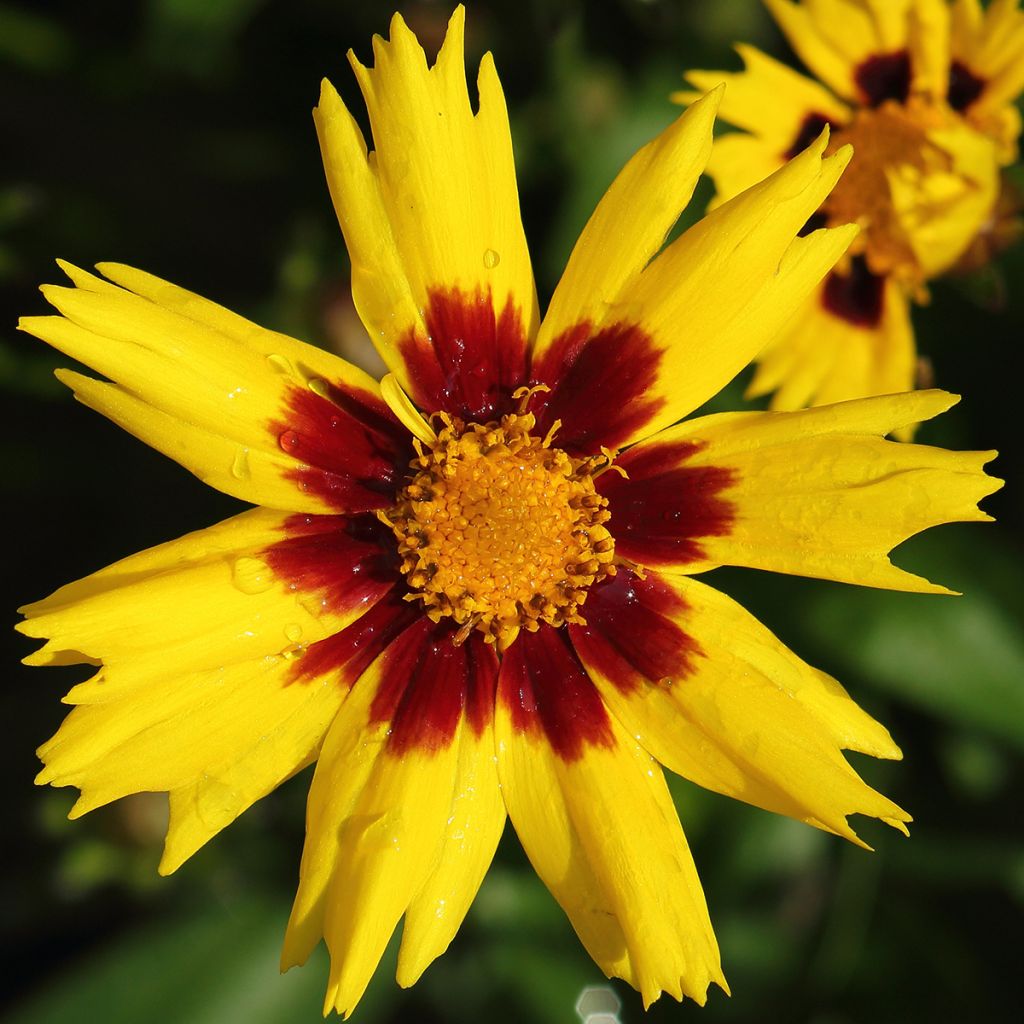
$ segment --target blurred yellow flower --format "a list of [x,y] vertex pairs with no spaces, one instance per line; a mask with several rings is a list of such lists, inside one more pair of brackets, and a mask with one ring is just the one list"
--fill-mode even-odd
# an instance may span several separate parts
[[[927,299],[924,283],[968,256],[972,264],[1007,236],[1006,212],[999,207],[1001,167],[1015,158],[1021,119],[1011,103],[1024,87],[1024,16],[1015,0],[996,0],[985,10],[974,0],[764,0],[799,57],[820,81],[803,76],[752,47],[737,46],[746,68],[743,72],[691,71],[685,77],[701,91],[727,81],[721,116],[744,131],[717,139],[708,168],[721,202],[739,193],[803,150],[827,124],[833,126],[832,148],[851,142],[855,153],[847,173],[806,227],[856,222],[863,229],[846,259],[828,275],[789,326],[762,352],[749,396],[773,393],[772,408],[786,409],[908,390],[915,385],[916,353],[908,302]],[[680,92],[675,98],[688,103],[697,94]]]
[[634,984],[648,1004],[663,991],[704,1002],[711,982],[726,987],[702,890],[660,764],[715,790],[857,841],[847,815],[872,814],[904,832],[908,814],[860,780],[841,750],[898,758],[897,745],[832,679],[802,662],[741,607],[692,576],[719,565],[739,565],[909,591],[944,590],[889,563],[888,551],[913,533],[946,521],[987,519],[975,503],[1000,485],[982,470],[990,456],[886,442],[885,434],[948,409],[954,396],[925,391],[798,413],[736,413],[680,421],[735,375],[818,285],[850,243],[855,227],[798,233],[839,179],[849,150],[823,158],[826,137],[664,247],[708,159],[720,90],[700,100],[626,164],[586,226],[542,321],[520,216],[507,113],[491,56],[482,59],[475,113],[465,79],[461,7],[433,66],[397,15],[387,42],[375,37],[373,69],[350,58],[369,111],[374,151],[329,83],[315,113],[331,193],[352,259],[354,304],[390,371],[380,384],[340,358],[261,327],[185,290],[123,265],[101,264],[99,277],[64,264],[73,286],[43,289],[61,315],[24,318],[20,326],[108,378],[59,371],[78,398],[224,492],[261,507],[124,560],[27,607],[22,632],[47,641],[29,664],[93,664],[98,671],[66,696],[75,709],[43,748],[40,782],[81,788],[73,817],[135,791],[169,792],[170,821],[161,871],[169,872],[281,782],[315,761],[297,896],[285,938],[283,966],[301,963],[324,936],[332,957],[325,1010],[353,1010],[403,916],[398,982],[409,986],[454,938],[490,863],[508,814],[531,860],[602,970]]

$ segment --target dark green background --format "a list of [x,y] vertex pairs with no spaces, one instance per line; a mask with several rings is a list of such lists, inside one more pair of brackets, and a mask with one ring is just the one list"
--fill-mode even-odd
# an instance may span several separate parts
[[[49,373],[64,361],[13,328],[17,315],[44,311],[35,285],[60,277],[51,260],[128,262],[169,278],[275,328],[352,353],[363,344],[346,303],[347,261],[324,185],[310,113],[321,76],[330,75],[355,111],[361,106],[343,54],[351,46],[369,62],[371,32],[386,31],[390,5],[321,0],[174,0],[23,3],[0,2],[0,370],[4,504],[8,512],[3,605],[13,626],[15,606],[127,554],[228,516],[237,506],[74,402]],[[939,384],[966,395],[960,407],[920,433],[923,442],[1004,450],[996,469],[1012,483],[986,503],[999,523],[945,527],[902,548],[900,563],[965,592],[959,599],[885,593],[739,571],[717,571],[709,580],[739,597],[802,656],[837,675],[866,707],[887,723],[906,754],[902,765],[856,760],[865,775],[916,816],[910,841],[872,821],[857,823],[874,855],[811,829],[679,784],[675,788],[719,936],[733,999],[713,990],[706,1010],[662,999],[648,1020],[820,1022],[1018,1020],[1024,857],[1020,799],[1024,740],[1024,643],[1021,639],[1019,381],[1010,368],[1022,335],[1024,251],[1019,247],[988,272],[935,284],[932,304],[915,318]],[[70,791],[34,789],[34,747],[52,733],[66,710],[58,700],[81,670],[26,670],[16,663],[32,646],[10,633],[3,701],[4,870],[0,874],[7,982],[0,991],[11,1022],[311,1022],[319,1019],[327,958],[280,978],[275,965],[300,856],[306,772],[252,810],[169,879],[156,876],[164,798],[139,796],[69,824]],[[666,99],[685,67],[736,67],[729,43],[746,39],[784,56],[785,45],[755,0],[470,3],[469,61],[493,49],[511,110],[526,225],[543,300],[549,295],[578,230],[623,160],[676,114]],[[602,981],[555,904],[530,871],[509,828],[485,886],[452,948],[410,993],[396,988],[391,953],[356,1014],[359,1021],[573,1021],[579,991]],[[418,2],[402,8],[431,50],[440,39],[449,6]],[[625,1022],[644,1019],[637,995],[616,982]],[[705,184],[686,217],[695,217],[711,192]],[[740,407],[738,384],[715,407]]]

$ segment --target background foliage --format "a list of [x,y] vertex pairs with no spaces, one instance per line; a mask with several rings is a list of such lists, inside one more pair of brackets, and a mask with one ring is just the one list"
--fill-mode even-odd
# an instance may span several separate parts
[[[57,279],[55,255],[83,264],[114,258],[163,275],[271,326],[364,360],[371,357],[347,296],[347,262],[325,189],[310,114],[321,75],[330,75],[355,111],[361,107],[343,53],[350,46],[369,61],[371,32],[386,31],[390,5],[332,0],[153,0],[33,3],[0,1],[0,378],[7,426],[0,437],[4,505],[11,517],[2,583],[6,612],[119,557],[231,515],[238,507],[80,406],[50,376],[59,358],[12,328],[18,314],[43,311],[36,284]],[[1024,729],[1018,382],[1007,368],[1024,326],[1024,246],[987,271],[939,283],[917,322],[938,383],[966,395],[964,403],[921,435],[922,441],[1005,451],[997,467],[1012,483],[988,502],[997,525],[947,527],[904,546],[901,563],[965,592],[958,600],[904,595],[723,570],[711,580],[740,598],[800,654],[840,677],[863,704],[890,725],[906,756],[899,766],[859,760],[858,767],[917,818],[909,841],[870,821],[858,824],[874,855],[801,825],[677,784],[674,788],[708,895],[734,997],[713,992],[706,1010],[661,1000],[647,1020],[794,1021],[1016,1020],[1024,876],[1020,802]],[[155,875],[166,810],[162,796],[141,795],[69,824],[70,791],[35,790],[35,749],[67,711],[58,700],[81,670],[27,671],[16,662],[32,645],[10,633],[0,752],[6,818],[0,891],[9,981],[1,992],[10,1022],[310,1022],[318,1020],[327,958],[280,978],[276,964],[301,849],[305,773],[256,807],[168,880]],[[756,0],[624,0],[602,3],[470,1],[468,47],[471,64],[493,49],[509,97],[527,228],[543,298],[550,294],[576,233],[623,160],[676,114],[666,98],[684,68],[737,66],[729,44],[742,39],[788,53]],[[357,1014],[360,1022],[514,1020],[571,1022],[580,990],[604,981],[522,856],[512,829],[454,947],[407,993],[395,987],[392,951]],[[449,5],[413,1],[402,8],[431,51],[441,39]],[[644,1019],[637,996],[616,982],[624,1022]],[[705,185],[686,217],[696,217],[710,193]],[[718,404],[739,407],[739,383]]]

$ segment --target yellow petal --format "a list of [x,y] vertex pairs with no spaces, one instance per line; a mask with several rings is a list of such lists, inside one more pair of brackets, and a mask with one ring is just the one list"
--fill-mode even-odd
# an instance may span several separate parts
[[900,229],[913,250],[914,256],[926,277],[936,276],[953,266],[992,215],[999,192],[999,168],[995,142],[966,125],[952,124],[928,133],[929,141],[944,154],[947,169],[930,168],[919,171],[906,164],[893,168],[887,174],[894,213]]
[[715,208],[766,178],[785,164],[786,158],[784,135],[770,140],[751,134],[735,132],[716,138],[706,172],[715,184],[715,196],[708,209]]
[[[851,116],[850,108],[817,82],[797,72],[753,47],[741,44],[736,47],[746,67],[741,72],[687,71],[685,78],[703,92],[724,81],[726,88],[719,113],[722,119],[763,139],[782,162],[801,132],[808,116],[822,117],[836,128],[846,124]],[[736,192],[726,192],[727,199]]]
[[[727,990],[700,882],[658,764],[610,718],[599,743],[581,743],[572,755],[554,749],[541,724],[546,714],[529,702],[565,700],[564,679],[550,677],[555,694],[525,696],[511,662],[524,639],[523,635],[504,656],[495,723],[499,777],[510,818],[535,869],[566,912],[585,947],[606,975],[622,978],[639,990],[647,1006],[664,991],[679,999],[685,994],[703,1005],[710,982]],[[566,708],[564,726],[572,728],[574,710]]]
[[877,279],[881,293],[878,320],[838,315],[826,301],[824,282],[779,336],[760,354],[757,370],[748,390],[748,398],[773,393],[771,409],[786,411],[810,405],[825,405],[863,397],[907,392],[913,388],[916,365],[916,354],[908,300],[902,287],[893,278]]
[[[45,765],[36,782],[79,787],[82,794],[71,813],[73,818],[130,793],[171,791],[173,817],[160,872],[170,873],[223,827],[314,758],[328,726],[347,693],[333,678],[292,685],[292,662],[279,654],[218,668],[192,672],[169,669],[105,702],[78,706],[68,715],[57,734],[38,750]],[[102,680],[118,688],[118,669],[103,669]]]
[[490,722],[478,736],[466,728],[458,737],[459,750],[452,801],[436,865],[410,903],[404,920],[397,974],[399,984],[406,987],[415,983],[429,964],[446,950],[461,924],[492,860],[505,822],[505,807],[497,779],[493,726]]
[[466,82],[463,49],[464,10],[460,5],[451,17],[446,38],[433,67],[428,67],[423,50],[399,14],[392,20],[390,42],[374,37],[374,68],[368,69],[349,55],[369,112],[375,150],[368,154],[361,132],[333,87],[325,81],[315,116],[329,187],[351,258],[353,299],[368,332],[403,389],[428,411],[436,411],[438,398],[407,360],[411,335],[417,334],[425,347],[454,344],[455,338],[434,337],[428,320],[435,292],[455,289],[469,301],[478,295],[489,306],[493,324],[508,304],[515,312],[527,340],[537,332],[538,312],[530,260],[521,223],[508,117],[492,57],[485,55],[478,76],[479,105],[474,114]]
[[541,430],[560,420],[559,443],[571,451],[623,447],[675,421],[718,392],[771,338],[845,251],[857,230],[853,225],[795,237],[831,189],[849,158],[849,147],[822,161],[827,131],[814,144],[767,179],[713,211],[648,263],[619,295],[596,294],[589,308],[572,307],[571,314],[584,317],[534,358],[533,377],[551,386],[551,392],[534,401]]
[[838,683],[802,662],[734,601],[686,577],[662,577],[649,571],[643,580],[628,572],[589,595],[586,625],[570,627],[574,646],[606,702],[627,733],[635,736],[656,759],[697,784],[778,813],[785,814],[857,841],[846,816],[857,813],[878,817],[901,829],[910,816],[862,782],[840,753],[850,748],[876,757],[897,758],[901,755],[886,730],[857,707]]
[[834,185],[850,157],[846,148],[822,161],[826,135],[771,176],[716,209],[678,239],[648,267],[621,310],[625,319],[635,319],[657,340],[664,340],[666,347],[657,382],[665,404],[644,428],[644,436],[682,417],[715,394],[760,351],[847,249],[857,230],[851,226],[814,232],[806,237],[795,237]]
[[914,0],[909,15],[909,46],[911,53],[913,78],[911,91],[941,101],[945,100],[948,88],[950,57],[950,7],[946,0]]
[[[836,0],[829,4],[822,4],[818,15],[819,5],[801,4],[791,0],[763,0],[794,50],[806,66],[841,97],[852,100],[859,98],[853,77],[854,66],[874,49],[875,41],[873,27],[867,12],[856,10],[851,3]],[[832,19],[843,19],[833,22],[835,31],[828,31],[825,8]],[[841,38],[848,31],[848,39]]]
[[377,602],[394,583],[379,573],[380,554],[375,545],[351,538],[341,517],[290,517],[257,509],[210,528],[128,558],[27,607],[21,631],[49,642],[25,661],[31,664],[89,662],[102,666],[92,678],[73,688],[64,701],[76,705],[54,737],[38,750],[44,765],[37,782],[80,787],[82,795],[71,813],[75,817],[129,793],[170,791],[171,819],[161,872],[173,871],[214,834],[312,759],[348,688],[332,664],[302,675],[311,647],[346,636],[342,630],[370,610],[377,622]]
[[378,573],[381,557],[375,544],[352,536],[343,517],[327,517],[297,524],[287,515],[262,509],[249,511],[219,524],[126,558],[81,580],[66,585],[46,599],[22,608],[28,619],[17,627],[28,636],[47,639],[47,644],[25,659],[28,664],[68,663],[68,656],[118,669],[116,678],[108,674],[75,688],[68,697],[71,703],[102,703],[167,671],[167,651],[173,650],[176,671],[205,670],[277,654],[292,646],[317,642],[345,627],[391,587],[393,580]]
[[[1003,485],[982,470],[995,452],[960,452],[883,440],[883,436],[946,411],[959,398],[937,390],[859,400],[797,412],[716,414],[678,425],[618,459],[631,478],[601,479],[612,515],[608,527],[616,538],[616,552],[643,564],[671,567],[672,571],[697,572],[726,563],[891,589],[949,594],[949,590],[891,565],[888,554],[900,542],[927,528],[947,522],[990,520],[976,503]],[[700,495],[687,492],[687,482],[713,470],[718,480],[715,501],[721,505],[710,532],[686,510]],[[659,501],[646,530],[638,494],[648,494]]]
[[19,326],[109,378],[110,384],[69,373],[61,375],[81,399],[219,489],[253,503],[299,511],[359,511],[388,504],[381,491],[391,489],[396,465],[406,458],[405,432],[381,400],[376,383],[361,371],[333,355],[258,326],[206,300],[142,272],[112,263],[100,266],[108,281],[63,264],[76,288],[46,286],[42,291],[63,316],[22,318]]
[[712,129],[722,90],[717,88],[700,99],[662,133],[639,150],[623,168],[598,205],[576,243],[544,319],[535,348],[535,363],[563,331],[584,320],[599,328],[604,321],[601,311],[619,304],[632,289],[689,201],[711,151]]

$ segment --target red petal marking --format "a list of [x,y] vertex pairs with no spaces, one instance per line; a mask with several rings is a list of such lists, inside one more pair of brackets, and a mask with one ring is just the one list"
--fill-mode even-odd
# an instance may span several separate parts
[[833,270],[827,277],[822,294],[822,304],[831,314],[854,325],[870,329],[878,326],[881,322],[884,310],[884,278],[871,272],[863,255],[851,258],[848,275]]
[[565,761],[574,761],[582,756],[587,746],[612,746],[614,741],[608,712],[596,688],[580,662],[564,630],[543,625],[535,634],[523,631],[503,655],[498,687],[498,698],[509,708],[514,729],[530,735],[543,734],[555,752]]
[[527,342],[520,311],[509,298],[499,315],[495,309],[491,295],[480,291],[471,294],[458,288],[436,288],[431,290],[424,316],[427,336],[412,329],[399,343],[399,349],[408,371],[414,401],[427,412],[444,411],[470,421],[489,421],[513,410],[512,392],[525,383]]
[[905,103],[909,95],[911,80],[911,59],[907,49],[890,53],[873,55],[860,63],[854,71],[854,79],[861,92],[864,102],[871,107],[876,107],[886,100],[894,100],[900,103]]
[[423,614],[410,603],[403,600],[404,588],[394,587],[358,619],[342,631],[309,646],[295,663],[290,682],[309,682],[335,672],[337,684],[348,690],[365,670],[395,638],[417,620]]
[[283,451],[296,459],[298,465],[288,475],[302,491],[312,493],[340,511],[359,512],[389,507],[412,454],[409,433],[398,422],[383,401],[364,391],[348,389],[325,382],[327,398],[309,389],[291,386],[281,418],[271,421],[269,426]]
[[580,657],[626,694],[648,682],[677,681],[693,673],[695,659],[703,654],[699,644],[681,629],[671,617],[685,610],[687,604],[656,573],[650,572],[643,579],[629,570],[622,570],[590,591],[584,610],[586,626],[570,625],[570,637]]
[[965,64],[957,59],[950,64],[947,97],[947,101],[954,110],[962,112],[968,108],[980,97],[986,86],[986,80],[978,76]]
[[324,609],[341,615],[359,605],[375,602],[401,579],[397,569],[397,554],[391,532],[372,515],[346,516],[296,514],[287,519],[282,528],[287,537],[264,550],[263,556],[277,578],[293,590],[300,590],[324,602]]
[[646,566],[667,565],[677,566],[702,559],[704,552],[700,542],[703,538],[728,534],[735,516],[734,505],[719,495],[735,481],[735,471],[729,468],[680,465],[706,446],[694,440],[636,446],[625,453],[616,461],[629,475],[628,479],[613,471],[603,473],[595,483],[596,489],[608,499],[611,516],[607,526],[615,540],[616,554]]
[[603,447],[616,448],[631,437],[655,416],[666,403],[662,396],[651,393],[656,383],[663,352],[646,332],[636,325],[621,323],[602,328],[595,333],[590,323],[582,322],[560,334],[534,364],[531,375],[531,383],[545,383],[552,389],[550,393],[535,396],[529,408],[537,417],[539,433],[544,434],[558,418],[563,421],[554,443],[575,455],[595,454]]
[[387,743],[389,752],[400,755],[412,750],[431,753],[445,749],[452,741],[463,714],[478,737],[492,717],[498,665],[494,648],[486,643],[481,633],[475,631],[461,646],[453,643],[454,627],[445,622],[435,624],[420,613],[420,617],[387,647],[380,664],[381,677],[378,690],[371,707],[371,722],[391,722]]
[[806,114],[798,130],[797,135],[792,144],[784,153],[785,159],[792,159],[802,152],[819,137],[824,128],[831,123],[831,119],[826,115],[816,112]]

